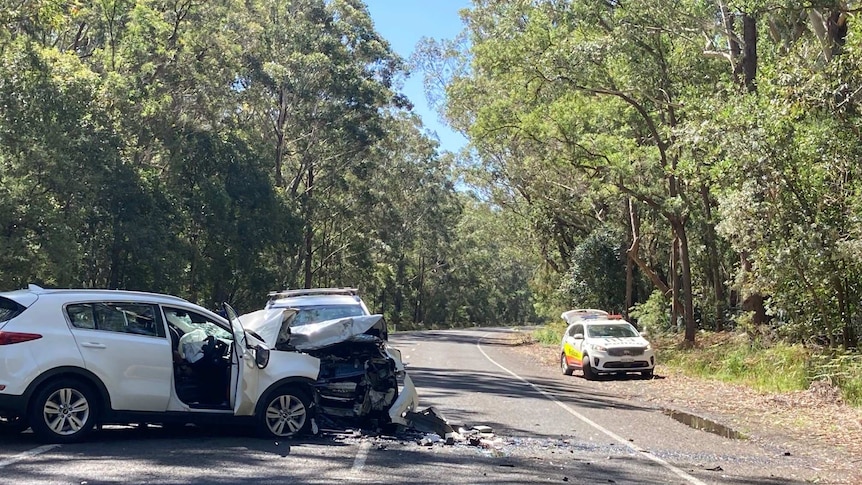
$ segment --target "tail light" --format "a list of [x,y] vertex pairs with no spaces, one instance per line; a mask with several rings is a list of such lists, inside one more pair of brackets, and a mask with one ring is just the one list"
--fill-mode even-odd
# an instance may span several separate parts
[[29,341],[30,341],[42,338],[41,334],[28,333],[14,332],[8,332],[0,331],[0,345],[7,345]]

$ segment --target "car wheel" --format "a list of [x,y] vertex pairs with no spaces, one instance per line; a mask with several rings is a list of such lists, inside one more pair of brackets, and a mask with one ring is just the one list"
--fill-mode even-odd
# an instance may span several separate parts
[[8,434],[8,435],[21,433],[29,427],[27,420],[23,417],[19,416],[0,416],[0,434]]
[[305,393],[294,387],[286,386],[278,389],[269,395],[258,417],[261,431],[264,436],[271,438],[285,438],[307,433],[311,426],[310,400]]
[[30,425],[36,435],[43,440],[56,443],[70,443],[82,440],[94,427],[99,410],[99,403],[90,386],[76,379],[61,379],[49,383],[38,391],[31,405],[30,418]]
[[560,360],[562,373],[567,376],[571,376],[573,374],[573,370],[572,368],[568,366],[566,358],[565,353],[562,353],[561,356]]
[[641,372],[641,376],[644,378],[649,379],[653,378],[654,374],[654,370],[652,369],[648,370],[646,370]]
[[582,366],[583,371],[583,375],[586,380],[590,380],[595,379],[596,375],[591,366],[588,355],[585,354],[583,357]]

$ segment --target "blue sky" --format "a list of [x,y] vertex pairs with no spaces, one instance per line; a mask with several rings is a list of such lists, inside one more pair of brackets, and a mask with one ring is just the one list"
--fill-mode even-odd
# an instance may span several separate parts
[[[389,41],[394,51],[404,58],[408,60],[422,36],[438,39],[454,39],[462,29],[463,25],[458,14],[459,10],[467,8],[471,5],[470,0],[365,0],[377,31]],[[421,72],[415,72],[404,82],[403,93],[414,103],[414,111],[421,117],[426,128],[439,136],[442,149],[456,152],[467,143],[464,137],[452,130],[438,119],[437,113],[429,106],[424,91]]]

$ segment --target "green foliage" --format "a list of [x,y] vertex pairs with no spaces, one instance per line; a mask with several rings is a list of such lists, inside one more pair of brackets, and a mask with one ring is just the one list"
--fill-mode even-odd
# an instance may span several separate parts
[[666,297],[659,291],[653,291],[645,302],[637,303],[629,312],[630,317],[636,321],[638,328],[642,331],[646,331],[651,334],[673,331],[675,328],[672,324],[670,316],[670,303]]
[[[660,361],[667,365],[680,368],[693,375],[733,382],[739,382],[760,390],[777,392],[807,389],[812,377],[808,371],[809,354],[803,346],[780,343],[766,347],[750,341],[745,334],[739,334],[738,338],[713,341],[704,337],[707,342],[702,347],[690,349],[677,349],[672,345],[661,345]],[[782,372],[774,372],[779,367]]]
[[822,380],[836,386],[841,390],[844,401],[855,406],[862,406],[862,356],[856,353],[846,352],[831,353],[827,352],[813,353],[808,363],[807,371],[812,381]]
[[563,282],[560,290],[569,297],[573,308],[598,308],[614,313],[623,313],[625,302],[625,266],[622,260],[623,251],[621,235],[611,230],[602,228],[593,232],[574,249],[571,267]]
[[402,62],[375,30],[364,4],[356,0],[219,0],[175,3],[143,0],[115,0],[96,2],[41,0],[0,4],[0,279],[4,291],[34,282],[50,286],[123,288],[173,293],[211,307],[227,299],[242,311],[261,307],[269,290],[305,286],[358,286],[371,306],[397,328],[441,328],[464,325],[534,321],[529,282],[536,259],[519,245],[523,231],[513,232],[506,216],[454,190],[451,155],[443,154],[395,89],[393,80],[404,75]]
[[561,319],[557,318],[550,323],[545,324],[533,332],[533,336],[536,341],[544,345],[559,346],[563,334],[567,328],[567,324]]

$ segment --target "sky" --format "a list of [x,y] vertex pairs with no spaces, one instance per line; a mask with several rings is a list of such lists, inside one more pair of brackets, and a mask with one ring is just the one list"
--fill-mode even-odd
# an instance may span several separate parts
[[[420,39],[426,37],[437,39],[454,39],[463,27],[458,11],[471,5],[471,0],[365,0],[376,29],[391,45],[394,51],[405,59],[409,59]],[[466,139],[439,120],[438,115],[429,104],[425,95],[421,72],[415,72],[405,80],[402,90],[414,105],[414,112],[420,116],[426,128],[440,139],[440,149],[456,152],[466,144]]]

